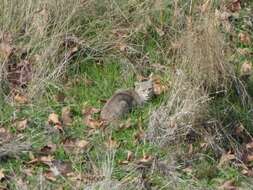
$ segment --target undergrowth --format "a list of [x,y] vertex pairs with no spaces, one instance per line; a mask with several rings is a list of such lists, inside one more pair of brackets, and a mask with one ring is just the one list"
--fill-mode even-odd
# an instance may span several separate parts
[[[3,0],[0,6],[0,86],[0,135],[1,139],[0,156],[0,188],[5,189],[109,189],[203,189],[232,188],[251,189],[252,164],[250,143],[252,142],[252,77],[251,73],[253,48],[252,15],[253,4],[249,1],[214,1],[154,0],[139,1],[65,0],[55,1]],[[144,106],[137,108],[118,122],[105,127],[100,125],[98,109],[102,108],[106,101],[119,89],[133,88],[135,82],[151,76],[158,79],[162,93]],[[87,114],[92,116],[93,126],[85,121]],[[66,116],[71,118],[70,124],[65,124]],[[242,68],[246,66],[247,74],[243,73]]]

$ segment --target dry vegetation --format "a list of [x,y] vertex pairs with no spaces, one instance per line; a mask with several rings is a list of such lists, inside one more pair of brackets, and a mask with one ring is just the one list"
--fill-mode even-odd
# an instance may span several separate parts
[[[252,15],[253,5],[250,1],[230,0],[219,1],[149,0],[142,1],[62,0],[2,0],[0,7],[0,133],[1,140],[0,158],[3,162],[0,166],[1,189],[84,189],[88,190],[131,189],[218,189],[251,189],[249,180],[253,176],[252,105],[250,85],[252,85],[252,48],[253,28]],[[114,90],[131,85],[136,80],[147,78],[150,74],[154,76],[158,97],[148,105],[131,113],[128,120],[112,126],[104,126],[97,114],[105,98],[109,98]]]

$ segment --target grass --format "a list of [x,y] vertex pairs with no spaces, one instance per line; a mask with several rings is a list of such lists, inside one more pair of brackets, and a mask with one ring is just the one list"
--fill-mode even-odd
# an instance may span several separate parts
[[[1,158],[0,168],[5,176],[1,181],[1,188],[10,189],[102,189],[141,189],[142,184],[148,184],[157,189],[216,189],[227,180],[234,180],[235,184],[242,189],[250,189],[251,178],[241,174],[241,168],[233,162],[219,168],[220,155],[228,150],[234,150],[234,145],[229,141],[230,133],[237,124],[241,124],[252,134],[252,114],[251,99],[247,106],[243,105],[241,99],[227,75],[227,69],[223,70],[224,64],[234,71],[233,78],[239,75],[240,65],[246,60],[253,61],[252,54],[237,56],[229,62],[221,53],[226,44],[223,44],[222,34],[209,22],[204,25],[210,27],[209,33],[199,34],[199,21],[195,11],[198,1],[191,5],[184,1],[155,1],[155,8],[150,7],[152,1],[112,1],[110,6],[102,0],[88,1],[76,1],[75,5],[66,0],[60,0],[58,9],[48,1],[50,20],[46,30],[40,37],[29,27],[27,36],[18,36],[17,29],[24,21],[18,17],[13,19],[13,23],[8,23],[9,13],[5,15],[0,13],[1,30],[13,33],[16,47],[25,45],[30,47],[29,57],[40,54],[35,77],[26,93],[32,99],[26,104],[19,104],[10,100],[7,91],[0,91],[0,126],[9,130],[13,136],[22,136],[31,143],[33,149],[14,156]],[[91,131],[83,122],[83,110],[88,107],[102,108],[105,100],[109,99],[116,90],[121,89],[132,88],[139,75],[147,76],[151,73],[160,76],[163,82],[170,84],[169,90],[144,106],[135,110],[116,124],[109,126],[104,130]],[[171,103],[170,109],[162,112],[170,120],[174,116],[174,122],[179,123],[194,124],[198,137],[192,141],[186,136],[165,146],[158,143],[152,143],[144,137],[138,141],[138,135],[142,135],[142,129],[146,134],[150,126],[150,114]],[[57,148],[50,153],[58,163],[70,163],[75,176],[45,176],[51,167],[43,162],[29,164],[28,162],[43,155],[48,155],[40,149],[49,144],[54,144]],[[242,8],[238,18],[232,21],[234,28],[234,34],[224,34],[233,39],[224,43],[229,43],[234,54],[236,48],[247,48],[253,51],[253,44],[245,45],[238,40],[237,34],[242,31],[248,31],[253,39],[253,33],[245,25],[244,18],[252,15]],[[62,39],[57,37],[68,34],[75,34],[81,42],[81,50],[66,62],[62,61],[59,50]],[[47,125],[48,115],[55,111],[60,117],[63,107],[70,107],[74,119],[70,126],[64,126],[64,134]],[[81,152],[67,151],[63,142],[70,139],[89,141],[89,147]],[[31,5],[30,9],[18,3],[16,8],[4,1],[9,9],[14,8],[18,15],[26,14],[30,18],[33,11],[39,7],[39,1],[34,2],[26,0]],[[197,128],[212,120],[218,123],[215,133],[208,128],[203,131]],[[28,125],[23,132],[16,129],[15,120],[28,119]],[[178,68],[186,74],[186,79],[178,86],[175,73]],[[149,166],[143,167],[138,161],[150,155],[155,161]],[[186,18],[192,5],[193,25],[187,27]],[[120,147],[110,149],[105,145],[111,138],[118,143]],[[213,95],[213,91],[225,86],[228,93]],[[244,82],[252,98],[252,79]],[[135,159],[127,164],[120,164],[126,160],[129,150]],[[207,103],[198,105],[196,101],[204,97],[211,98]],[[182,41],[184,46],[173,50],[171,44]],[[105,177],[104,179],[89,181],[87,175]],[[120,125],[131,121],[131,126],[126,129],[119,129]],[[203,142],[216,146],[203,148]],[[64,96],[64,100],[59,100],[59,96]],[[212,22],[213,17],[205,18]],[[239,139],[235,144],[241,146]],[[215,65],[218,58],[220,65]],[[179,113],[186,113],[183,118]],[[206,141],[209,136],[212,142]],[[253,8],[250,2],[247,6]],[[190,90],[184,90],[191,86]]]

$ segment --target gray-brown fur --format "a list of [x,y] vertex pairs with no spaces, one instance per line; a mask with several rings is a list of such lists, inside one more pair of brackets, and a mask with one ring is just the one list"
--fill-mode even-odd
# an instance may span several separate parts
[[102,109],[100,117],[104,120],[109,122],[118,119],[124,115],[130,112],[134,107],[139,106],[143,104],[150,99],[153,95],[153,87],[152,82],[144,81],[145,82],[136,83],[135,85],[135,89],[131,89],[116,91],[116,92],[106,103]]

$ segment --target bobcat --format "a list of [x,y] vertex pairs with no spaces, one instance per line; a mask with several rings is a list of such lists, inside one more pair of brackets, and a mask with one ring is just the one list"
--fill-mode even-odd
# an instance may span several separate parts
[[133,89],[120,90],[116,91],[114,95],[108,100],[102,109],[100,116],[102,120],[110,122],[118,119],[124,115],[130,112],[134,107],[143,105],[145,103],[149,100],[154,96],[154,89],[152,80],[147,80],[149,81],[144,81],[135,83],[135,88]]

